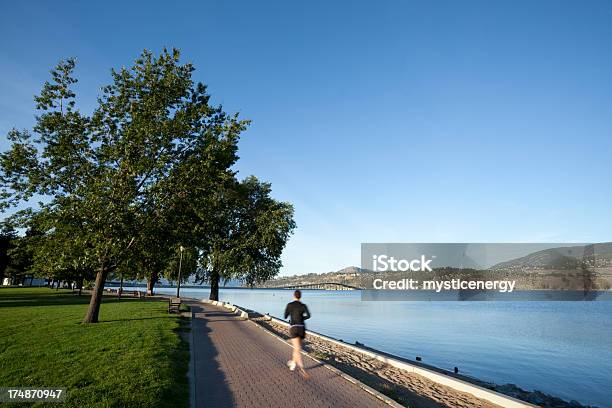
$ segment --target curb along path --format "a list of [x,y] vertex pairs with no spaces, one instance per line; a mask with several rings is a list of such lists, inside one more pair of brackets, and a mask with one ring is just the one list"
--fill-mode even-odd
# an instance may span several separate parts
[[306,380],[296,371],[290,372],[285,363],[290,359],[292,348],[287,344],[279,341],[252,323],[244,320],[225,308],[196,302],[188,302],[193,313],[192,327],[193,339],[192,349],[194,366],[195,388],[195,397],[191,407],[197,408],[208,407],[302,407],[306,408],[327,407],[390,407],[385,402],[311,359],[305,357],[304,362],[311,379]]

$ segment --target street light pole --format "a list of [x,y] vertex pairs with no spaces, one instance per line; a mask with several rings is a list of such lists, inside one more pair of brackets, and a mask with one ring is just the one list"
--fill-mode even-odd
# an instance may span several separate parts
[[178,273],[177,292],[176,297],[179,298],[180,298],[180,293],[181,275],[182,261],[184,248],[181,244],[180,248],[180,252],[179,269]]

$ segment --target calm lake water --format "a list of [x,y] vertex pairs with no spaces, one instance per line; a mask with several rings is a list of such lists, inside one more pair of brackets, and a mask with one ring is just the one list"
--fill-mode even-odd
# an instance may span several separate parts
[[[566,399],[603,407],[612,407],[612,302],[410,302],[406,301],[378,302],[362,301],[358,291],[310,291],[303,291],[303,300],[309,307],[313,317],[307,323],[309,329],[352,343],[358,341],[368,346],[411,359],[421,355],[425,363],[451,370],[457,365],[461,373],[500,384],[512,383],[529,390],[536,389]],[[220,289],[220,300],[231,302],[260,312],[282,317],[285,304],[291,300],[292,292],[285,290],[270,290]],[[209,289],[181,289],[181,295],[198,298],[208,298]],[[172,294],[177,290],[170,288],[160,288],[156,292]]]

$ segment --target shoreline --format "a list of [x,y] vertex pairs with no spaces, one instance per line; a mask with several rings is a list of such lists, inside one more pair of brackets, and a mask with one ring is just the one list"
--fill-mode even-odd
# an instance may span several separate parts
[[[357,348],[411,364],[492,391],[528,404],[553,408],[598,408],[594,406],[584,405],[574,400],[568,401],[537,390],[527,391],[514,384],[495,384],[472,377],[455,373],[433,366],[401,357],[366,346],[358,342],[354,345],[337,339],[329,338],[335,342],[326,340],[320,333],[308,332],[304,344],[304,351],[313,357],[353,377],[403,405],[430,408],[476,407],[491,408],[501,406],[477,397],[468,392],[462,392],[418,374],[409,372],[352,350]],[[289,339],[287,326],[275,321],[285,322],[275,317],[235,305],[231,305],[244,312],[243,316],[285,340]],[[230,304],[219,301],[219,304],[230,306]]]
[[[414,373],[409,373],[372,359],[365,358],[347,349],[343,350],[338,346],[307,334],[304,344],[304,351],[311,356],[347,374],[404,406],[424,408],[461,408],[465,407],[484,408],[499,408],[500,406],[478,398],[470,394],[457,391]],[[268,320],[264,317],[250,318],[255,323],[285,340],[289,338],[287,329],[279,324]]]

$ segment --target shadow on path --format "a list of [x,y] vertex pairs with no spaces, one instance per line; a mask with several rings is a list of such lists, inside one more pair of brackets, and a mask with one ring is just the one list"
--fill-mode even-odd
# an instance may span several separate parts
[[195,401],[194,408],[209,407],[217,407],[222,408],[235,406],[233,395],[230,389],[225,375],[221,369],[218,359],[218,352],[209,335],[212,330],[208,325],[208,321],[202,317],[205,315],[203,307],[195,303],[190,305],[194,316],[192,323],[193,341],[195,388]]

